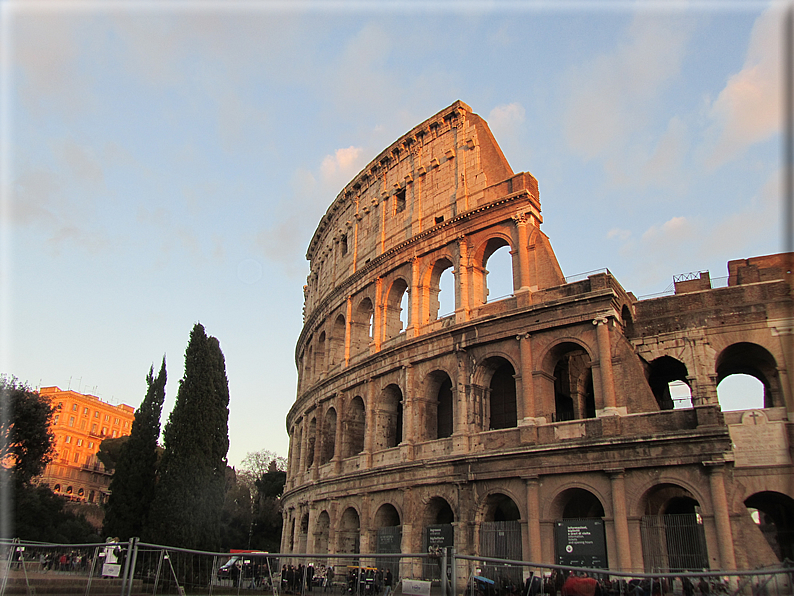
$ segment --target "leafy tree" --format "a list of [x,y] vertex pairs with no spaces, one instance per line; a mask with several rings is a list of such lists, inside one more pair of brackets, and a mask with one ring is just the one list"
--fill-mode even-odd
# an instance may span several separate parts
[[14,492],[14,536],[27,541],[38,541],[65,544],[70,543],[74,544],[100,542],[101,538],[84,516],[74,514],[66,509],[67,501],[64,497],[55,494],[45,485],[22,484]]
[[16,486],[29,483],[32,478],[41,474],[54,457],[54,435],[49,428],[58,406],[52,406],[50,400],[13,378],[9,379],[2,377],[0,381],[0,460],[4,469],[9,471]]
[[279,552],[283,522],[281,498],[286,480],[286,472],[278,469],[277,460],[272,460],[271,468],[256,480],[257,498],[254,509],[254,520],[252,528],[252,534],[251,547],[270,552]]
[[129,434],[114,438],[106,438],[101,441],[97,454],[97,458],[104,466],[109,473],[116,469],[119,458],[120,460],[123,445],[130,439]]
[[242,462],[241,470],[251,473],[254,478],[258,478],[263,474],[274,468],[279,470],[286,471],[286,458],[278,456],[276,453],[268,450],[261,450],[256,452],[248,452]]
[[226,455],[228,450],[228,409],[229,397],[224,358],[217,338],[207,336],[202,325],[196,324],[191,333],[185,356],[185,372],[181,380],[175,405],[164,430],[164,452],[160,466],[160,478],[151,510],[149,528],[144,533],[148,541],[202,550],[214,551],[220,547],[220,520],[225,494]]
[[242,474],[237,474],[233,468],[228,467],[226,474],[226,493],[221,518],[221,550],[226,551],[230,549],[250,548],[250,534],[252,526],[253,506],[252,491]]
[[157,442],[160,434],[160,418],[165,396],[166,374],[166,365],[164,357],[160,371],[155,378],[152,366],[146,378],[148,388],[146,395],[136,413],[130,434],[121,445],[110,486],[111,494],[106,507],[104,522],[104,534],[118,537],[123,540],[142,535],[155,493],[158,452]]

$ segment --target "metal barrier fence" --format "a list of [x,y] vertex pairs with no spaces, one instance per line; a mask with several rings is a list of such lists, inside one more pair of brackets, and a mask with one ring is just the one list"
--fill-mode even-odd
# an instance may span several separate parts
[[[788,561],[778,567],[744,571],[726,571],[631,573],[553,565],[490,557],[458,555],[450,548],[433,550],[429,553],[286,554],[255,552],[214,553],[147,544],[132,538],[131,542],[69,545],[0,541],[0,595],[50,593],[121,596],[266,594],[300,596],[390,596],[402,594],[426,596],[794,596],[794,564]],[[61,593],[52,586],[64,586]]]

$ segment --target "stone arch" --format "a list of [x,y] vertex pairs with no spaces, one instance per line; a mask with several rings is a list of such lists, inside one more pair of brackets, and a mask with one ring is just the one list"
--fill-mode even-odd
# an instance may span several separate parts
[[765,491],[751,494],[744,502],[752,519],[779,561],[794,560],[794,499],[787,495],[773,491]]
[[335,408],[331,407],[325,413],[323,420],[323,427],[322,434],[323,438],[320,456],[320,465],[325,464],[332,460],[335,454],[336,443],[337,414]]
[[785,405],[776,360],[772,354],[765,348],[757,344],[748,342],[739,342],[728,346],[720,352],[716,359],[715,368],[718,386],[727,377],[734,374],[745,374],[756,378],[764,385],[764,407],[767,408]]
[[351,354],[367,353],[369,349],[369,344],[373,341],[374,335],[374,308],[372,300],[367,296],[359,301],[354,311],[351,323]]
[[385,387],[381,393],[378,403],[375,443],[375,450],[389,449],[397,446],[403,441],[403,395],[400,387],[393,383]]
[[307,347],[305,351],[305,355],[303,363],[304,365],[304,382],[308,384],[312,383],[314,380],[313,376],[315,369],[313,341],[311,337],[307,343]]
[[[426,306],[426,310],[425,323],[430,323],[438,319],[440,315],[444,315],[449,314],[440,312],[440,295],[441,289],[440,284],[442,275],[446,272],[454,268],[454,263],[451,257],[444,256],[437,259],[427,271],[423,284],[424,302]],[[455,303],[455,297],[453,297],[453,306]]]
[[298,541],[298,551],[302,553],[307,552],[308,548],[309,520],[309,516],[308,512],[304,512],[300,518]]
[[601,518],[605,517],[605,509],[604,504],[606,500],[594,487],[580,483],[561,488],[549,503],[549,518],[556,519]]
[[700,502],[694,494],[679,484],[673,483],[658,483],[647,489],[641,498],[644,508],[644,514],[641,520],[641,531],[644,565],[646,570],[685,571],[693,571],[708,568],[708,554]]
[[628,337],[633,337],[634,333],[634,319],[631,308],[628,304],[623,304],[621,309],[620,320],[624,333]]
[[[384,314],[384,340],[388,340],[396,337],[405,330],[401,318],[403,296],[409,292],[409,286],[405,279],[398,277],[392,282],[386,295]],[[410,306],[410,300],[408,302]]]
[[314,358],[314,365],[313,367],[315,380],[321,378],[325,371],[325,366],[326,362],[325,358],[326,346],[326,334],[324,330],[319,335],[316,344]]
[[682,362],[670,356],[665,355],[655,359],[648,364],[646,372],[648,383],[655,398],[661,410],[669,410],[674,408],[674,403],[670,388],[670,383],[678,381],[685,383],[689,388],[688,373],[686,365]]
[[337,552],[342,553],[360,553],[360,517],[359,513],[355,507],[349,506],[344,511],[340,518],[337,536],[338,547]]
[[476,384],[482,393],[481,397],[483,405],[483,429],[488,430],[495,430],[516,427],[518,418],[517,406],[518,406],[515,380],[516,368],[512,360],[503,355],[491,355],[480,364],[475,374]]
[[445,370],[435,370],[426,377],[425,384],[426,388],[425,399],[425,439],[431,440],[449,437],[454,433],[455,404],[452,379]]
[[566,338],[560,340],[549,347],[542,358],[542,370],[549,375],[553,386],[554,410],[551,419],[559,421],[593,418],[596,414],[596,409],[592,370],[592,359],[589,349],[579,341]]
[[328,370],[343,363],[345,359],[345,351],[346,321],[344,315],[340,314],[335,318],[330,334],[328,349]]
[[308,426],[308,437],[306,457],[306,469],[308,470],[313,465],[315,457],[315,450],[317,435],[317,422],[316,417],[312,417]]
[[297,424],[292,427],[291,440],[292,455],[291,466],[288,467],[293,473],[300,470],[301,449],[302,439],[302,428]]
[[390,503],[383,503],[377,510],[373,519],[375,528],[391,527],[400,526],[401,524],[401,517],[396,507]]
[[483,522],[521,521],[522,517],[521,510],[518,504],[518,499],[513,495],[502,489],[495,489],[487,494],[483,500],[480,509],[480,515]]
[[315,552],[319,554],[327,554],[329,550],[330,524],[331,526],[330,515],[326,510],[322,510],[318,516],[315,528]]
[[365,435],[366,429],[366,421],[364,401],[360,396],[355,396],[351,401],[348,410],[344,429],[343,442],[343,458],[351,457],[360,453],[364,450]]
[[428,526],[428,525],[451,524],[456,521],[454,511],[447,499],[441,496],[433,496],[427,500],[422,516],[423,525]]
[[[496,232],[480,243],[473,253],[472,264],[472,277],[474,296],[474,306],[478,306],[488,302],[489,293],[488,286],[488,271],[486,267],[489,259],[498,250],[503,247],[508,247],[512,254],[514,250],[512,238],[508,234],[501,232]],[[516,267],[511,264],[512,278],[513,279],[512,288],[515,289],[515,273]]]

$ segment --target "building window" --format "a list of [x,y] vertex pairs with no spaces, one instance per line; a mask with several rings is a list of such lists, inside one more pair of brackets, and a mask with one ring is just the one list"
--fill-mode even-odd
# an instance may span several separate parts
[[61,487],[60,484],[56,484],[53,489],[53,491],[57,493],[61,491]]
[[348,239],[346,234],[341,237],[340,241],[341,247],[341,251],[342,255],[343,255],[347,254],[348,250]]
[[86,428],[86,421],[84,420],[82,420],[80,424],[80,428],[81,430],[85,430]]
[[406,190],[401,188],[395,195],[395,213],[398,213],[404,211],[406,207]]
[[73,416],[71,416],[69,420],[69,424],[67,424],[71,427],[73,427],[75,422],[75,417]]
[[114,421],[114,425],[118,425],[120,421],[119,418],[115,418]]
[[83,445],[83,439],[77,439],[77,446],[79,447]]
[[89,441],[88,446],[89,449],[93,449],[94,447],[94,443]]
[[54,424],[58,424],[59,418],[59,414],[56,414],[54,417]]
[[111,434],[112,438],[116,438],[117,437],[117,433],[118,431],[114,429]]
[[107,427],[102,427],[101,434],[103,436],[105,436],[107,433]]
[[79,459],[81,454],[79,452],[75,452],[74,457],[74,463],[79,463]]
[[123,425],[124,429],[127,429],[129,425],[129,421],[125,421]]
[[71,444],[71,436],[67,435],[65,438],[65,443],[69,444],[70,442]]
[[111,419],[110,418],[109,414],[106,414],[104,418],[104,421],[107,422]]
[[99,411],[95,411],[94,414],[94,418],[99,418],[99,414],[100,415]]
[[72,411],[77,411],[78,409],[78,404],[73,404],[72,407]]
[[91,430],[92,433],[96,433],[97,429],[97,424],[93,424]]
[[89,408],[85,407],[83,411],[83,415],[86,416],[89,414]]

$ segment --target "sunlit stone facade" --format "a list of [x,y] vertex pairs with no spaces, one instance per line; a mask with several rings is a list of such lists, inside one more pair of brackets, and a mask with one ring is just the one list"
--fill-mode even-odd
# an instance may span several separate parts
[[[484,120],[459,101],[412,129],[382,152],[343,189],[321,220],[307,252],[311,272],[305,290],[304,325],[295,350],[299,376],[297,398],[287,417],[290,446],[281,551],[296,553],[377,553],[398,547],[404,552],[425,552],[430,531],[461,553],[551,563],[558,562],[557,522],[576,519],[601,520],[606,562],[613,569],[756,567],[792,555],[794,488],[791,459],[793,402],[790,376],[792,320],[791,254],[729,262],[729,285],[714,289],[706,272],[677,281],[675,294],[640,301],[606,271],[567,281],[543,232],[538,183],[531,174],[513,172]],[[721,412],[716,387],[725,377],[739,373],[752,375],[764,383],[764,406],[745,412]],[[489,301],[489,258],[503,246],[510,247],[513,295]],[[439,317],[440,278],[448,270],[454,275],[454,313]],[[693,552],[672,552],[664,533],[674,518],[684,524],[683,533]],[[669,385],[679,381],[692,395],[683,407],[674,407]],[[402,575],[422,575],[421,568],[402,568]]]

